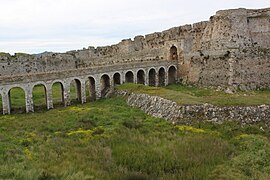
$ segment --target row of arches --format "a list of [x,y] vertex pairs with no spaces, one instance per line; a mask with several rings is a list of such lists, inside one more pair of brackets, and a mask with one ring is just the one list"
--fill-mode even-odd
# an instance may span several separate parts
[[[160,67],[157,71],[155,67],[150,69],[146,72],[144,69],[140,69],[135,73],[131,70],[124,73],[117,72],[109,74],[102,74],[99,79],[91,76],[84,80],[77,78],[72,79],[69,83],[62,81],[57,81],[53,82],[49,85],[45,83],[36,83],[30,90],[20,87],[13,87],[8,90],[6,103],[8,108],[8,113],[16,111],[17,112],[25,112],[41,110],[48,109],[59,106],[66,106],[71,104],[82,103],[92,101],[106,96],[112,86],[116,86],[125,83],[135,83],[147,85],[152,86],[164,86],[167,84],[175,83],[177,75],[176,74],[176,66],[172,66],[167,69]],[[2,110],[4,106],[2,95],[0,95],[0,109]]]

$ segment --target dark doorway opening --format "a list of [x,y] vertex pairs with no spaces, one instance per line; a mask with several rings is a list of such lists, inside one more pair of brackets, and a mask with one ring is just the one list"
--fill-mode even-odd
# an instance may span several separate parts
[[134,76],[133,72],[129,71],[125,74],[125,82],[128,83],[134,83]]
[[145,82],[145,74],[143,70],[139,70],[137,73],[137,83],[139,84],[143,84],[144,86]]
[[165,77],[166,79],[165,74],[165,69],[164,68],[160,68],[158,74],[159,86],[165,86]]
[[178,59],[177,48],[174,46],[173,45],[170,49],[170,60],[177,60]]
[[149,86],[155,86],[156,84],[156,73],[155,69],[151,69],[149,72]]
[[176,68],[173,66],[171,66],[168,71],[168,84],[171,84],[176,83]]

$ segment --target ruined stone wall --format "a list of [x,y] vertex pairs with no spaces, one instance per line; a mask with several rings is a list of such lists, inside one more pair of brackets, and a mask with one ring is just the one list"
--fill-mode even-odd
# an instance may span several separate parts
[[183,83],[201,86],[219,86],[224,87],[228,86],[228,81],[230,77],[228,73],[230,66],[228,59],[229,61],[229,56],[227,51],[216,51],[215,53],[211,52],[203,51],[205,52],[199,51],[199,52],[190,54],[185,56],[185,61],[180,65],[180,69],[182,66],[188,66],[185,71],[181,71],[181,69],[180,70],[181,75],[180,73],[181,80]]
[[244,49],[232,58],[233,62],[232,63],[233,68],[232,69],[232,81],[230,85],[236,88],[243,90],[259,89],[268,88],[270,87],[270,49],[265,49],[258,47],[259,48],[245,49]]
[[[99,47],[90,47],[80,50],[71,51],[64,53],[45,53],[34,55],[13,56],[0,54],[0,76],[6,76],[41,73],[70,70],[100,66],[121,65],[144,62],[154,63],[158,62],[171,61],[171,56],[170,47],[177,47],[178,73],[178,80],[183,83],[201,86],[216,86],[246,89],[265,88],[269,88],[270,76],[269,77],[270,55],[270,8],[255,10],[241,9],[225,10],[219,11],[207,21],[172,28],[161,32],[157,32],[143,36],[139,35],[132,39],[123,40],[119,43],[111,46]],[[256,73],[259,69],[261,73]]]
[[216,15],[211,17],[204,31],[198,46],[190,52],[183,55],[183,61],[179,63],[179,71],[180,80],[187,84],[193,84],[201,86],[215,86],[228,87],[232,89],[236,89],[239,88],[245,90],[260,88],[270,88],[270,76],[269,72],[270,62],[270,56],[269,52],[270,46],[270,8],[267,9],[253,10],[241,9],[218,11]]
[[266,105],[255,106],[245,107],[236,106],[232,107],[222,107],[214,106],[210,104],[188,105],[179,105],[172,101],[156,96],[151,96],[146,94],[136,93],[131,93],[127,91],[116,91],[115,94],[122,96],[126,96],[128,105],[138,108],[150,115],[155,116],[153,117],[163,118],[173,123],[190,123],[193,121],[209,121],[218,123],[222,123],[228,121],[235,121],[240,123],[244,125],[247,124],[263,123],[269,127],[270,125],[269,116],[270,118],[270,107]]
[[133,40],[129,39],[123,40],[119,43],[115,45],[95,48],[90,46],[81,50],[69,51],[65,53],[56,53],[46,52],[41,54],[35,55],[12,56],[8,55],[4,56],[0,54],[0,67],[1,71],[0,76],[5,76],[46,72],[60,71],[66,70],[83,68],[104,65],[112,65],[124,63],[130,63],[158,61],[168,61],[170,58],[170,49],[173,45],[178,48],[179,56],[179,60],[182,56],[182,54],[187,53],[200,46],[200,40],[202,36],[202,33],[208,22],[201,22],[193,25],[188,25],[171,28],[162,32],[158,32],[142,36],[136,36]]

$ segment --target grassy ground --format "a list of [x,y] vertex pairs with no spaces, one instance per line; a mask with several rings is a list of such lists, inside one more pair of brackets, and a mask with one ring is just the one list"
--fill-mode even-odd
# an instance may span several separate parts
[[196,124],[192,127],[186,126],[175,126],[168,123],[164,120],[151,117],[138,110],[127,107],[124,98],[112,98],[82,105],[73,106],[66,108],[59,108],[45,112],[26,114],[20,114],[0,117],[0,179],[111,179],[189,179],[199,179],[218,178],[229,175],[233,177],[254,178],[269,178],[270,156],[269,132],[260,130],[259,127],[251,126],[242,129],[238,124],[229,123],[225,125],[203,124]]
[[[161,119],[151,117],[139,110],[128,107],[123,98],[113,97],[82,105],[78,104],[65,108],[59,107],[49,111],[45,110],[29,114],[15,114],[7,116],[0,116],[0,179],[270,179],[270,134],[269,129],[262,126],[248,126],[242,127],[236,123],[230,122],[222,125],[207,123],[197,123],[192,126],[173,125]],[[36,90],[37,95],[35,101],[42,103],[44,90],[40,88]],[[17,104],[25,100],[18,97]],[[59,99],[60,93],[54,97]],[[12,99],[15,105],[16,101]]]
[[233,106],[237,105],[242,106],[258,105],[265,104],[270,105],[270,90],[258,91],[250,91],[246,92],[240,91],[236,93],[232,94],[227,94],[221,91],[217,91],[210,89],[190,87],[177,84],[170,85],[166,87],[151,87],[142,85],[134,84],[124,84],[116,88],[123,90],[128,90],[134,92],[145,93],[147,94],[160,96],[174,101],[180,104],[198,104],[209,103],[214,105],[223,106]]

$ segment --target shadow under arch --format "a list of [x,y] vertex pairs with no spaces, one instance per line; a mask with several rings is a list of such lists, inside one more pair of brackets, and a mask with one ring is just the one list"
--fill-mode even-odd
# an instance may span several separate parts
[[126,71],[125,78],[125,83],[134,83],[134,75],[132,71],[128,71],[127,73]]
[[34,86],[32,90],[33,102],[34,110],[37,111],[43,110],[47,109],[47,90],[45,85],[40,83],[41,84],[38,84],[34,85]]
[[171,84],[176,83],[177,70],[176,69],[174,66],[171,66],[168,70],[168,84]]
[[113,76],[113,86],[120,85],[121,83],[121,77],[120,73],[116,72]]
[[25,113],[26,111],[26,94],[24,89],[20,87],[12,87],[8,92],[8,98],[10,110],[11,113]]
[[103,75],[102,75],[100,80],[101,88],[101,97],[105,97],[109,91],[110,89],[110,79],[109,75],[105,74]]
[[137,84],[141,84],[145,85],[145,72],[143,70],[139,70],[137,73]]
[[151,68],[148,75],[149,77],[149,86],[155,86],[156,84],[156,71],[153,67],[152,70]]
[[88,77],[85,83],[87,84],[85,84],[86,90],[86,97],[87,101],[95,101],[96,99],[96,82],[94,78],[90,76],[91,77]]
[[165,86],[165,78],[166,80],[165,68],[161,67],[158,72],[158,81],[159,81],[158,85],[161,86]]
[[52,86],[52,92],[53,100],[53,104],[55,107],[60,106],[64,106],[64,87],[62,82],[58,81],[57,81],[53,83]]
[[70,83],[70,100],[71,104],[77,104],[82,102],[82,92],[81,88],[82,88],[81,82],[80,80],[75,78],[76,79],[73,79]]

